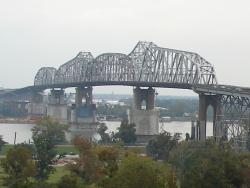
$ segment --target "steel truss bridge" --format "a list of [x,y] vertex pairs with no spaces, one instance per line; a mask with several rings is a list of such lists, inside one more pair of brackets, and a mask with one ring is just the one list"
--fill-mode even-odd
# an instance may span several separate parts
[[160,47],[151,42],[138,42],[130,54],[114,53],[104,53],[94,58],[90,52],[81,52],[74,58],[62,65],[57,69],[53,67],[42,67],[37,73],[34,80],[34,85],[2,94],[2,97],[9,98],[20,96],[29,97],[28,93],[32,91],[41,91],[46,89],[91,86],[114,85],[120,85],[146,87],[155,87],[172,88],[189,89],[194,91],[200,95],[213,96],[220,96],[219,101],[221,108],[221,114],[215,114],[215,119],[220,119],[222,125],[230,136],[234,138],[241,138],[245,136],[250,127],[250,88],[241,87],[226,85],[220,85],[217,80],[215,70],[211,63],[196,53]]

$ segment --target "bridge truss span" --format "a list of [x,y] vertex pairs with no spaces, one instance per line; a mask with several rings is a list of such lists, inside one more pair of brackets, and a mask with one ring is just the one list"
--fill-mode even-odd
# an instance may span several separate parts
[[55,75],[57,71],[57,69],[53,67],[43,67],[39,69],[35,77],[34,81],[34,85],[51,85],[54,81]]
[[225,131],[226,131],[226,135],[233,140],[236,146],[242,146],[245,144],[244,139],[245,141],[250,128],[250,98],[238,96],[228,95],[222,95],[221,99],[222,113],[222,119],[221,117],[222,122],[222,126]]
[[[34,80],[34,86],[29,87],[11,92],[16,94],[31,90],[38,92],[47,89],[75,87],[82,88],[90,86],[113,85],[121,85],[141,87],[157,87],[172,88],[189,89],[194,91],[199,94],[199,122],[200,127],[199,140],[206,139],[206,109],[209,104],[213,105],[215,111],[214,118],[214,137],[222,137],[223,131],[229,136],[237,140],[243,139],[250,130],[250,88],[227,85],[219,85],[217,79],[215,69],[211,63],[196,53],[160,47],[152,42],[147,42],[139,41],[129,54],[115,53],[103,53],[96,57],[89,52],[81,52],[75,57],[62,65],[57,69],[52,67],[44,67],[38,70]],[[3,95],[7,97],[8,93]]]
[[90,52],[81,52],[74,58],[61,66],[57,70],[53,67],[53,75],[47,77],[47,69],[45,68],[40,69],[36,75],[34,85],[37,86],[42,86],[50,88],[54,85],[63,87],[70,83],[81,84],[85,84],[86,82],[95,84],[101,81],[104,85],[108,85],[113,82],[119,82],[123,85],[128,85],[127,83],[158,83],[168,84],[191,85],[199,84],[208,85],[213,85],[217,83],[214,67],[202,57],[195,53],[182,51],[159,47],[151,42],[138,42],[137,44],[130,54],[112,53],[108,53],[102,54],[95,58],[94,58]]

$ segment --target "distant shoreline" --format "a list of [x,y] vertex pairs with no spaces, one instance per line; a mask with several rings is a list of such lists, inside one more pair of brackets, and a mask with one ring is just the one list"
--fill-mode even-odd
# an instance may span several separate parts
[[0,119],[0,124],[34,124],[37,122],[35,120],[21,119]]

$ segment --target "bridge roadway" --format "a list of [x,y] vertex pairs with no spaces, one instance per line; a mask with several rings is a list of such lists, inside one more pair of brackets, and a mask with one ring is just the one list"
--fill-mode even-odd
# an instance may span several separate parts
[[31,92],[39,92],[48,89],[63,89],[72,87],[93,86],[105,86],[110,85],[108,86],[115,85],[119,86],[148,87],[170,88],[171,88],[192,90],[197,93],[199,94],[216,95],[226,95],[230,96],[250,98],[250,88],[246,87],[235,86],[229,85],[203,85],[199,84],[195,85],[179,83],[151,83],[147,82],[143,83],[139,82],[87,82],[83,83],[76,83],[58,84],[30,86],[22,88],[16,89],[7,90],[0,93],[0,98],[10,95],[16,95],[23,94]]

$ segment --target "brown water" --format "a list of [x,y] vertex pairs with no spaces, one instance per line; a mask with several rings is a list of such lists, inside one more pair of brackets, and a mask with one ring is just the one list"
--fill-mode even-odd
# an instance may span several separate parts
[[[2,135],[4,140],[10,144],[14,144],[14,139],[15,133],[16,131],[16,143],[28,142],[32,139],[32,135],[31,130],[34,125],[30,124],[0,124],[0,135]],[[191,122],[181,122],[173,121],[171,122],[159,123],[159,131],[164,130],[165,130],[173,134],[176,133],[182,133],[182,137],[184,138],[186,133],[191,133]],[[120,126],[120,122],[116,121],[109,121],[105,122],[108,128],[108,132],[112,131],[116,132],[118,127]],[[212,123],[208,121],[207,126],[207,136],[212,136],[213,132],[212,127]]]

